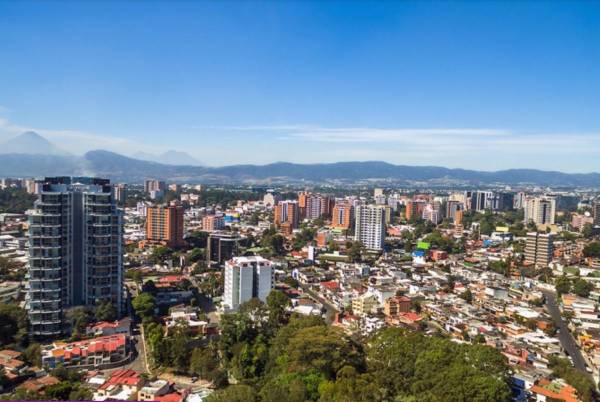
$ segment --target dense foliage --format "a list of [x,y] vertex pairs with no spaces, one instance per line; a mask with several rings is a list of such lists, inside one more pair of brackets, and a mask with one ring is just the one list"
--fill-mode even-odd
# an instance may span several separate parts
[[36,196],[28,193],[23,189],[8,188],[0,190],[0,212],[20,213],[24,213],[28,209],[32,208],[35,200]]
[[28,342],[27,332],[28,328],[27,312],[15,304],[0,303],[0,347],[6,347],[25,346]]
[[320,317],[307,317],[292,315],[288,320],[281,314],[282,298],[274,295],[266,305],[254,300],[243,306],[238,313],[223,316],[221,321],[222,337],[215,349],[193,353],[193,371],[203,377],[214,376],[219,369],[227,371],[238,383],[215,392],[206,402],[253,401],[299,401],[507,401],[510,397],[508,382],[510,372],[505,357],[493,348],[481,345],[461,345],[444,338],[432,337],[398,328],[389,328],[381,331],[370,339],[361,341],[350,336],[339,328],[326,325]]
[[600,258],[600,241],[594,241],[589,243],[584,247],[583,254],[587,257]]

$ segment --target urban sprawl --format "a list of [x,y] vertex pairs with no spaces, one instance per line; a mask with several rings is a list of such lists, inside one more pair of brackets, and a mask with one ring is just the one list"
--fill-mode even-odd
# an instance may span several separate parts
[[206,186],[149,179],[142,183],[112,183],[109,179],[85,177],[49,177],[42,179],[1,179],[0,189],[0,399],[134,400],[167,402],[234,401],[596,401],[600,369],[600,204],[597,191],[578,189],[562,190],[530,186],[461,190],[381,188]]

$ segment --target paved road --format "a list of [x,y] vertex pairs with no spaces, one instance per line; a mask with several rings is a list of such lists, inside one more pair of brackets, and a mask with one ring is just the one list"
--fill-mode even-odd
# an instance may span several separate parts
[[586,373],[586,364],[581,354],[580,350],[561,315],[556,299],[556,293],[549,291],[543,291],[546,302],[546,306],[556,326],[561,331],[558,335],[560,341],[563,348],[572,359],[574,366],[579,370]]
[[312,297],[324,306],[326,311],[325,316],[325,320],[327,324],[331,324],[335,318],[335,314],[338,313],[338,309],[334,305],[330,303],[325,299],[316,293],[309,289],[309,286],[302,286],[303,291]]

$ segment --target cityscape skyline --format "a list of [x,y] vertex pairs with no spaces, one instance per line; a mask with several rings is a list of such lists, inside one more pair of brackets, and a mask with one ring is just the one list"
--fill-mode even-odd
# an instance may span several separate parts
[[498,4],[466,4],[388,3],[372,4],[252,3],[178,3],[172,7],[160,2],[144,7],[131,3],[112,3],[101,7],[92,3],[22,3],[0,3],[0,31],[7,61],[0,66],[3,79],[0,100],[0,142],[31,129],[76,154],[95,149],[105,149],[131,155],[139,151],[158,153],[167,149],[184,150],[208,166],[283,161],[302,163],[377,160],[406,165],[431,165],[489,170],[527,168],[576,172],[600,171],[595,155],[599,150],[600,126],[594,113],[598,106],[599,81],[593,72],[599,58],[598,5],[591,3],[515,4],[508,8]]

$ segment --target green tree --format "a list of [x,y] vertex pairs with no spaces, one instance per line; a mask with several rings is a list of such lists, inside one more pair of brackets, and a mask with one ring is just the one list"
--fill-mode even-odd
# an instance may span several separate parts
[[44,391],[45,396],[53,400],[69,400],[72,391],[74,391],[76,387],[69,381],[61,381],[59,383],[47,386]]
[[156,246],[152,251],[152,253],[149,259],[153,264],[161,264],[165,262],[166,260],[171,258],[173,254],[173,250],[171,248],[163,246]]
[[571,283],[570,279],[566,277],[567,276],[563,274],[561,277],[556,278],[555,283],[555,288],[558,295],[558,296],[569,293],[571,290]]
[[30,365],[34,366],[41,367],[41,345],[38,343],[31,343],[23,352],[23,357],[26,362]]
[[224,389],[213,393],[208,396],[205,400],[205,402],[258,402],[258,397],[257,393],[254,388],[248,385],[239,384],[230,386]]
[[217,345],[211,342],[207,347],[194,349],[190,358],[190,372],[196,374],[201,378],[212,382],[215,386],[220,387],[226,384],[227,379],[220,367],[220,360]]
[[458,296],[467,302],[470,304],[473,300],[473,296],[471,290],[469,289],[467,289]]
[[499,260],[501,261],[493,261],[488,264],[489,269],[493,271],[494,272],[501,274],[505,276],[509,276],[510,274],[510,263],[509,261],[505,261]]
[[97,321],[114,321],[118,318],[117,310],[115,306],[112,302],[108,301],[104,301],[99,303],[96,307],[95,312],[95,317]]
[[276,290],[272,290],[267,297],[266,303],[269,314],[269,324],[272,328],[276,328],[283,324],[287,308],[291,306],[290,299],[282,291]]
[[142,292],[135,297],[132,301],[132,305],[137,315],[141,317],[142,319],[152,317],[154,314],[156,306],[155,298],[150,293]]
[[390,328],[382,331],[370,342],[368,352],[369,372],[373,374],[374,384],[392,400],[410,397],[418,400],[441,401],[445,400],[460,401],[507,401],[510,397],[510,389],[508,385],[510,370],[505,357],[498,351],[490,347],[479,345],[459,345],[443,338],[427,337],[421,333],[407,332],[398,328]]
[[261,246],[270,249],[274,254],[279,255],[283,255],[285,252],[284,244],[285,246],[285,240],[283,236],[278,234],[275,230],[267,229],[263,234],[261,241]]
[[590,223],[586,223],[582,229],[582,232],[581,230],[582,235],[585,239],[589,239],[593,238],[594,234],[594,229],[592,224]]
[[205,253],[205,249],[201,248],[195,248],[193,249],[192,249],[188,257],[188,261],[192,263],[193,263],[204,260],[206,255]]
[[600,258],[600,241],[596,241],[588,243],[585,247],[584,246],[583,252],[586,257]]
[[26,311],[15,304],[0,303],[0,346],[3,346],[15,343],[19,344],[23,344],[27,342],[27,337],[28,323]]
[[190,337],[189,328],[186,322],[177,322],[168,338],[170,345],[169,349],[171,354],[170,361],[173,367],[179,372],[183,373],[187,372],[190,364],[190,355],[189,351]]
[[573,292],[577,295],[581,297],[588,297],[590,293],[594,288],[594,286],[592,283],[580,278],[575,281],[572,288]]
[[365,248],[361,242],[359,241],[356,241],[352,242],[348,242],[350,243],[349,247],[347,244],[348,253],[347,251],[349,257],[352,262],[360,262],[362,259],[363,254],[365,250]]

